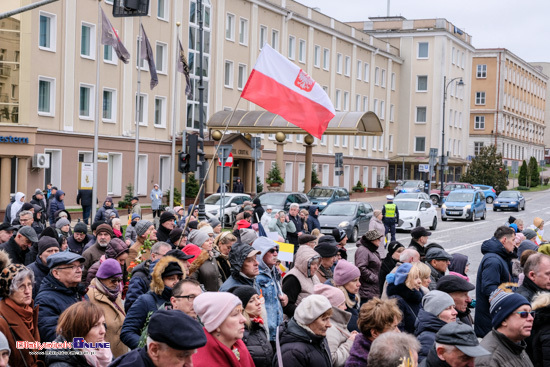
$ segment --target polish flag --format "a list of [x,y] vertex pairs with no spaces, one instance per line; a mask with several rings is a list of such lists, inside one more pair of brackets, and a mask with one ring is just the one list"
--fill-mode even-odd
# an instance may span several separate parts
[[296,65],[280,54],[267,44],[265,44],[249,77],[241,96],[275,114],[279,115],[289,122],[301,128],[321,140],[322,135],[326,129],[330,120],[335,116],[335,110],[328,96],[319,84],[315,82],[312,78]]

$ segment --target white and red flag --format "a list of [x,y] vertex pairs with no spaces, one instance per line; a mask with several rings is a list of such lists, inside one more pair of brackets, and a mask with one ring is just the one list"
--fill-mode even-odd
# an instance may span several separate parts
[[333,105],[325,91],[307,74],[297,66],[266,44],[263,48],[245,86],[241,96],[275,114],[279,115],[289,122],[301,128],[321,140],[322,135],[326,129],[330,120],[334,117],[335,113]]

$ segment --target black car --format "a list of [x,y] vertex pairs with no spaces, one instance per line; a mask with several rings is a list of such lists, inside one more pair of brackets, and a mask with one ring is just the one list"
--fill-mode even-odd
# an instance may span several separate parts
[[318,217],[321,227],[321,234],[331,234],[334,228],[343,229],[347,234],[349,242],[356,242],[362,235],[368,231],[369,224],[373,214],[373,209],[371,205],[363,202],[333,202],[326,207],[320,214]]
[[306,194],[299,192],[265,192],[258,195],[258,197],[264,209],[269,205],[273,208],[272,217],[279,211],[284,209],[287,213],[292,203],[297,203],[301,209],[308,209],[312,205],[308,198]]

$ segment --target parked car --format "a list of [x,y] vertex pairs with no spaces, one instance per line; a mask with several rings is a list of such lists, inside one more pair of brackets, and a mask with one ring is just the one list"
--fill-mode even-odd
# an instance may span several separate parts
[[399,217],[400,219],[396,229],[409,231],[419,226],[429,227],[431,230],[435,230],[438,224],[437,217],[437,210],[430,200],[418,199],[397,199],[393,201],[399,211]]
[[205,199],[205,214],[209,219],[214,217],[218,219],[227,226],[234,226],[235,217],[244,201],[251,201],[252,199],[249,195],[240,193],[226,193],[225,195],[223,207],[223,222],[220,218],[219,212],[220,208],[221,194],[212,194]]
[[484,185],[477,185],[473,184],[474,188],[481,190],[484,194],[486,199],[486,203],[490,204],[493,203],[493,202],[497,195],[495,190],[492,186]]
[[478,218],[485,220],[486,218],[486,203],[483,191],[475,189],[458,189],[449,193],[441,208],[441,218],[444,222],[448,219],[466,219],[473,222]]
[[398,181],[398,185],[394,188],[394,196],[396,196],[401,193],[406,193],[423,192],[424,188],[424,181],[418,180],[409,180],[402,182]]
[[308,209],[312,205],[306,194],[299,192],[265,192],[258,195],[261,203],[264,208],[268,205],[271,205],[273,209],[272,216],[274,216],[278,211],[283,210],[288,212],[289,208],[292,203],[298,203],[301,209]]
[[350,201],[349,192],[344,188],[338,187],[316,186],[309,191],[307,195],[312,204],[318,206],[320,211],[324,209],[328,205],[333,202],[340,201]]
[[320,214],[318,218],[321,226],[321,233],[326,234],[331,234],[333,229],[337,228],[345,230],[347,234],[349,242],[354,242],[358,240],[358,238],[368,231],[369,224],[373,214],[373,209],[371,205],[363,202],[335,202],[328,205]]
[[521,192],[509,190],[510,191],[504,191],[500,193],[493,203],[493,211],[512,209],[516,211],[524,210],[526,205],[525,200]]
[[396,196],[395,197],[396,201],[398,199],[415,199],[430,200],[430,197],[425,192],[409,193],[402,193],[404,192],[400,193]]
[[[450,183],[445,184],[443,192],[444,194],[444,198],[448,196],[451,191],[458,189],[474,189],[473,185],[469,183],[452,182],[448,182]],[[437,188],[430,191],[430,197],[434,205],[438,204],[440,199],[440,187]]]

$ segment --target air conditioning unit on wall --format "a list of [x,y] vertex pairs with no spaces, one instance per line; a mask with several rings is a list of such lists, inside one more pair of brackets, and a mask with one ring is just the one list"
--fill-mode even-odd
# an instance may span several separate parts
[[50,168],[50,156],[47,154],[42,154],[36,153],[38,154],[34,154],[32,162],[32,167],[35,168]]

